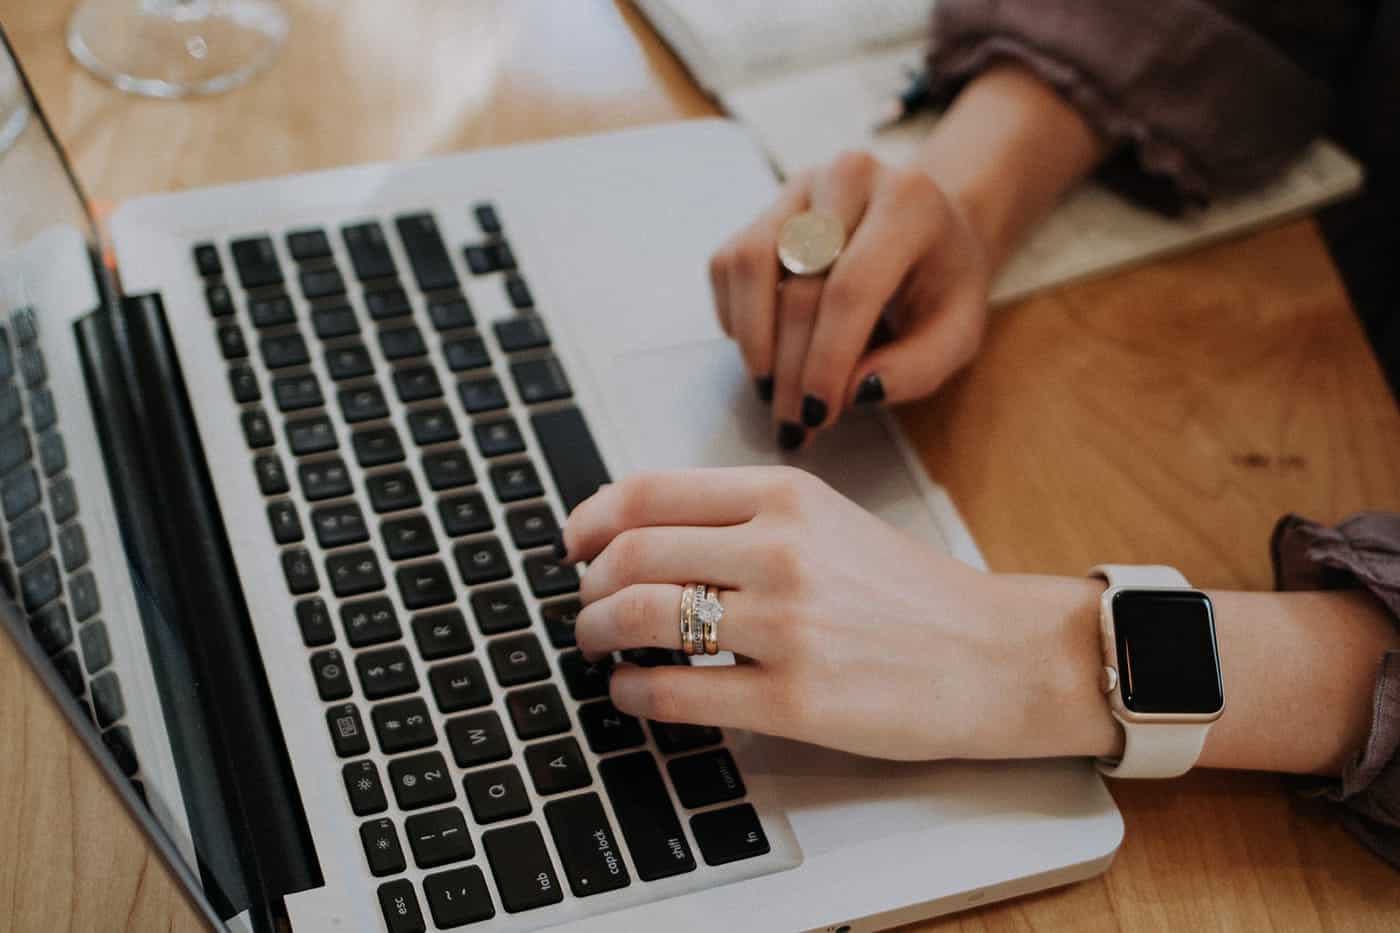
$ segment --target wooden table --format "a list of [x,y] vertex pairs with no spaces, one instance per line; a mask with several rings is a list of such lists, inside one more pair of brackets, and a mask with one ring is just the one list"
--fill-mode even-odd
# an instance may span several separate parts
[[[1291,509],[1329,522],[1366,508],[1400,509],[1400,419],[1313,223],[1302,222],[1181,258],[1038,297],[998,315],[976,366],[938,397],[903,413],[933,475],[949,489],[994,569],[1076,574],[1101,559],[1165,561],[1206,587],[1267,588],[1272,582],[1265,542],[1275,517]],[[292,42],[273,71],[245,90],[200,102],[163,103],[131,99],[100,85],[71,63],[62,45],[69,4],[0,0],[0,15],[90,193],[105,204],[149,192],[711,114],[715,110],[630,6],[601,0],[359,0],[294,0]],[[1352,842],[1324,807],[1291,797],[1273,775],[1198,773],[1178,782],[1112,785],[1128,827],[1113,869],[1097,880],[918,926],[943,930],[1382,930],[1400,925],[1400,885],[1393,871]],[[0,931],[196,930],[198,923],[82,752],[0,639]]]

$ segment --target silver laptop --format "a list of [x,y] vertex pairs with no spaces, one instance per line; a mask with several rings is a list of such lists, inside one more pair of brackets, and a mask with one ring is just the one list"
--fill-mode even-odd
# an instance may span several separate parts
[[[549,548],[562,517],[601,483],[642,468],[777,462],[767,417],[710,311],[705,258],[774,194],[775,181],[750,139],[728,122],[703,121],[393,165],[366,166],[131,201],[111,221],[112,277],[81,194],[7,47],[0,84],[0,575],[3,624],[210,924],[256,931],[591,930],[871,930],[1076,880],[1105,870],[1122,836],[1121,818],[1088,762],[891,764],[704,726],[635,721],[609,705],[606,664],[587,665],[572,645],[578,578]],[[978,560],[952,509],[883,415],[853,415],[797,461],[891,522],[949,552]],[[683,664],[687,658],[656,650],[628,653],[642,665]]]

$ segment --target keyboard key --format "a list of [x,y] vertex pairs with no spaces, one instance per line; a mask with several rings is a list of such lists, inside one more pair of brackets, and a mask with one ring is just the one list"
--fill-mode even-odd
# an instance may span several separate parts
[[446,609],[420,615],[413,619],[412,626],[420,654],[426,660],[436,660],[470,652],[474,646],[461,611],[454,609]]
[[23,407],[18,388],[12,384],[0,385],[0,426],[7,425],[15,421],[20,417]]
[[388,426],[358,431],[352,437],[357,463],[365,468],[400,462],[406,458],[397,434],[393,428]]
[[383,589],[385,585],[376,554],[370,549],[360,549],[355,551],[329,556],[326,562],[327,574],[336,595],[342,597],[358,595]]
[[[49,431],[39,437],[38,443],[40,462],[43,471],[46,477],[52,477],[66,468],[68,464],[65,444],[61,435],[53,431]],[[8,470],[0,470],[1,474]]]
[[507,706],[518,737],[524,741],[566,731],[570,725],[568,715],[558,690],[553,684],[544,684],[507,693]]
[[286,367],[304,365],[309,362],[309,353],[304,339],[298,334],[271,337],[264,337],[259,341],[262,357],[267,368],[273,370]]
[[550,338],[541,318],[534,314],[524,314],[495,322],[494,329],[497,341],[505,352],[511,353],[550,346]]
[[517,548],[525,550],[552,544],[559,530],[551,509],[547,504],[511,510],[506,516],[508,529]]
[[691,828],[704,860],[708,865],[716,866],[769,853],[770,847],[755,809],[750,803],[699,814],[691,818]]
[[716,744],[722,741],[722,733],[717,727],[700,725],[649,721],[653,737],[659,749],[667,755],[690,751]]
[[640,878],[649,881],[695,870],[696,864],[652,754],[646,750],[606,759],[599,764],[599,771]]
[[124,725],[119,725],[102,732],[103,742],[125,775],[130,777],[136,774],[139,769],[139,762],[135,753],[132,738],[129,728]]
[[371,874],[377,877],[404,871],[406,867],[404,857],[393,822],[388,819],[380,819],[363,824],[360,829],[360,835]]
[[267,507],[267,515],[274,539],[279,544],[291,544],[301,542],[304,538],[304,532],[294,504],[284,499],[270,503]]
[[61,530],[58,537],[59,551],[64,571],[71,573],[87,562],[89,554],[84,533],[82,527],[75,523],[70,523]]
[[222,263],[216,247],[210,243],[201,243],[194,246],[192,250],[196,266],[200,275],[206,277],[222,275]]
[[289,446],[295,455],[302,456],[333,450],[337,447],[335,430],[329,418],[325,414],[296,421],[291,421],[286,424],[286,434]]
[[412,475],[403,469],[374,475],[367,478],[366,483],[373,507],[377,513],[391,512],[419,506],[421,501]]
[[678,666],[688,665],[689,660],[683,651],[666,649],[657,647],[625,649],[621,652],[622,660],[643,667]]
[[331,266],[323,268],[305,268],[301,270],[299,278],[302,291],[308,300],[314,300],[345,295],[345,283],[338,269]]
[[32,456],[32,450],[27,433],[22,426],[17,425],[0,433],[0,475],[6,474],[21,464],[30,460]]
[[527,556],[524,561],[524,568],[533,594],[540,599],[577,591],[579,586],[579,579],[576,569],[571,565],[562,563],[550,553]]
[[412,883],[404,878],[381,885],[378,889],[377,894],[388,933],[424,933],[426,928]]
[[397,216],[395,223],[420,289],[425,292],[457,287],[458,280],[432,214],[425,213]]
[[345,304],[332,307],[312,310],[312,322],[314,331],[321,340],[326,341],[357,334],[361,331],[353,309]]
[[396,274],[396,268],[382,229],[376,221],[347,226],[342,229],[342,235],[357,276],[360,281],[391,277]]
[[311,521],[319,543],[324,550],[368,541],[369,535],[365,520],[358,504],[351,502],[343,504],[323,507],[312,510]]
[[28,620],[31,631],[47,655],[53,655],[72,643],[73,636],[67,608],[61,603],[52,603],[40,611],[29,616]]
[[388,755],[429,746],[437,742],[427,707],[421,699],[416,698],[378,705],[372,709],[371,716],[382,753]]
[[78,508],[75,486],[71,477],[65,475],[57,478],[49,483],[47,493],[53,520],[56,525],[63,525],[77,514]]
[[280,377],[273,380],[273,395],[279,410],[285,413],[309,408],[320,407],[324,401],[318,381],[314,375],[306,375]]
[[590,793],[545,804],[544,811],[572,893],[579,898],[625,887],[630,884],[630,877],[621,857],[618,843],[598,796]]
[[280,458],[274,452],[254,458],[254,468],[260,489],[264,496],[278,495],[287,492],[289,488],[287,477]]
[[479,451],[483,457],[489,458],[522,452],[526,446],[516,423],[512,418],[497,421],[475,425],[473,429]]
[[0,325],[0,381],[9,381],[14,374],[13,351],[9,333]]
[[517,263],[512,250],[508,242],[502,239],[498,239],[487,247],[492,251],[495,267],[505,272],[517,269]]
[[512,376],[522,399],[527,404],[534,404],[568,398],[572,395],[572,389],[559,363],[552,355],[542,359],[520,361],[511,365]]
[[52,556],[47,556],[32,564],[20,574],[20,585],[25,612],[33,613],[54,600],[61,594],[61,578],[57,563]]
[[508,687],[550,677],[550,670],[542,648],[537,638],[530,633],[517,636],[493,640],[487,648],[498,683]]
[[490,356],[483,341],[479,337],[470,336],[444,342],[443,351],[449,367],[453,372],[458,372],[487,367],[491,364]]
[[405,292],[396,286],[385,289],[366,293],[365,298],[366,304],[371,316],[374,320],[387,320],[412,314],[412,306]]
[[[84,682],[80,664],[77,655],[74,651],[65,651],[53,658],[54,665],[61,678],[75,697],[81,697],[84,690]],[[91,719],[95,722],[95,718],[90,716]]]
[[357,816],[364,816],[382,812],[387,809],[388,804],[377,766],[372,761],[364,760],[345,765],[342,774],[353,813]]
[[402,634],[393,605],[387,598],[378,597],[370,599],[346,603],[340,609],[341,623],[351,648],[360,648],[398,639]]
[[395,360],[425,355],[427,350],[420,332],[414,325],[400,328],[380,330],[379,335],[381,350],[387,359]]
[[457,545],[454,554],[459,571],[465,584],[471,586],[508,578],[511,574],[511,568],[507,557],[499,541],[494,538],[486,538]]
[[385,521],[380,528],[387,554],[391,560],[404,560],[436,553],[437,547],[431,527],[426,517],[421,514],[413,514],[401,518]]
[[477,480],[468,457],[459,446],[424,455],[422,465],[430,487],[436,491],[470,485]]
[[720,748],[710,751],[670,760],[668,767],[678,798],[686,808],[693,809],[741,797],[746,793],[744,785],[732,756],[727,749]]
[[252,289],[282,283],[283,278],[276,252],[271,239],[265,236],[261,236],[232,241],[231,249],[240,282],[245,289]]
[[461,382],[458,388],[460,399],[465,410],[471,414],[476,414],[503,409],[508,403],[503,389],[499,381],[493,375]]
[[574,650],[560,655],[559,662],[566,686],[572,698],[577,701],[589,700],[607,696],[612,665],[609,657],[592,664],[586,660],[580,651]]
[[499,271],[495,264],[495,255],[488,245],[482,244],[475,244],[464,247],[464,258],[470,271],[474,275],[484,275]]
[[206,290],[206,300],[211,316],[216,318],[225,317],[233,314],[235,309],[232,296],[227,286],[220,284],[210,285]]
[[409,412],[408,420],[411,433],[419,446],[427,446],[447,441],[457,440],[460,435],[450,413],[445,407]]
[[531,621],[520,590],[512,584],[473,592],[470,598],[471,605],[478,629],[485,635],[492,635],[527,627]]
[[70,577],[68,584],[70,603],[73,615],[79,622],[84,622],[96,615],[100,608],[100,601],[94,576],[90,571],[84,570]]
[[412,692],[418,690],[418,680],[407,652],[401,645],[360,653],[356,658],[356,666],[365,696],[372,701]]
[[540,829],[535,823],[523,823],[489,831],[483,834],[482,843],[496,881],[502,904],[506,911],[515,913],[557,903],[562,900],[563,894],[546,850]]
[[477,823],[483,824],[526,815],[531,811],[532,807],[518,770],[513,765],[503,765],[498,767],[467,773],[463,780],[464,789]]
[[605,754],[627,748],[641,746],[646,742],[638,719],[617,710],[609,700],[601,700],[580,706],[578,713],[589,747],[597,754]]
[[17,340],[22,348],[36,342],[38,337],[37,320],[32,308],[26,307],[13,312],[11,322]]
[[532,295],[523,277],[515,273],[510,273],[506,276],[505,283],[507,295],[513,307],[519,310],[533,309],[534,304]]
[[401,809],[410,810],[448,802],[455,798],[455,789],[445,761],[440,753],[434,751],[395,759],[389,763],[390,783],[394,790],[395,797]]
[[482,871],[478,866],[468,866],[431,875],[424,878],[424,889],[435,925],[441,929],[449,929],[488,919],[494,916],[495,912]]
[[470,858],[474,855],[474,848],[461,810],[454,806],[411,816],[405,821],[405,832],[410,844],[417,866],[424,869]]
[[439,710],[445,714],[481,706],[490,702],[491,694],[480,665],[475,659],[468,658],[429,668],[429,680]]
[[557,648],[573,647],[576,643],[574,632],[578,615],[582,607],[578,600],[570,599],[544,605],[540,611],[550,642]]
[[498,715],[493,711],[485,711],[471,715],[451,718],[446,723],[447,736],[455,761],[460,767],[467,768],[507,758],[511,755],[511,745]]
[[350,696],[353,692],[346,667],[339,651],[334,648],[312,654],[311,666],[320,698],[324,701],[344,699]]
[[328,726],[337,755],[343,758],[367,753],[370,748],[360,715],[355,705],[350,702],[327,710],[326,717]]
[[348,470],[340,456],[315,461],[302,463],[298,467],[299,481],[305,497],[312,502],[349,495],[354,491]]
[[323,600],[319,598],[310,598],[297,603],[296,614],[303,641],[309,648],[332,643],[336,639],[329,612]]
[[341,389],[338,393],[338,400],[343,415],[346,421],[353,424],[362,421],[380,419],[388,416],[387,402],[380,388],[376,384],[346,389]]
[[591,783],[591,777],[577,741],[571,737],[564,737],[526,747],[525,759],[537,792],[543,795],[559,793],[584,787]]
[[49,549],[52,543],[47,519],[42,511],[32,509],[11,524],[9,530],[12,549],[12,555],[15,566],[22,567]]
[[575,407],[533,415],[531,421],[536,436],[544,453],[546,462],[565,506],[566,514],[611,480],[581,413]]
[[109,639],[104,624],[98,619],[83,625],[80,635],[80,646],[85,668],[91,676],[103,670],[112,662],[112,656]]
[[502,226],[494,206],[488,203],[480,203],[473,208],[474,215],[482,232],[490,236],[499,235],[502,231]]
[[119,683],[115,674],[108,670],[89,681],[88,688],[96,720],[100,728],[105,728],[123,717],[126,712]]
[[468,302],[460,295],[431,300],[428,305],[429,316],[436,330],[441,332],[473,326],[475,322]]
[[[396,392],[401,401],[408,403],[433,398],[440,398],[443,393],[435,371],[430,367],[417,367],[409,369],[400,369],[395,371],[393,376]],[[450,415],[444,418],[446,424],[451,425]],[[445,416],[447,409],[435,409]],[[418,430],[414,425],[414,435],[418,437]],[[410,423],[413,427],[412,414],[418,413],[410,413]],[[455,437],[456,431],[453,427],[451,432]],[[431,441],[424,441],[420,443],[431,443]]]
[[365,347],[357,343],[327,350],[325,354],[326,366],[332,379],[338,381],[370,375],[374,371],[373,363]]
[[403,603],[410,611],[450,603],[454,600],[456,592],[446,568],[441,562],[434,561],[403,568],[396,569],[396,578]]
[[474,492],[460,495],[444,497],[439,500],[439,513],[448,536],[456,537],[488,531],[494,527],[493,519],[482,497]]
[[301,262],[329,257],[332,253],[329,241],[324,231],[319,229],[308,229],[290,232],[286,238],[288,250],[296,261]]
[[290,299],[284,293],[263,298],[252,299],[249,303],[249,315],[255,327],[260,330],[265,328],[283,326],[294,323],[297,315]]
[[259,449],[272,446],[275,441],[271,425],[266,414],[260,406],[243,411],[240,418],[246,442],[251,449]]
[[498,499],[503,502],[508,502],[537,497],[543,494],[543,488],[533,465],[528,461],[518,461],[509,463],[496,464],[490,467],[490,478]]
[[227,324],[220,327],[217,332],[217,337],[223,357],[228,360],[242,359],[248,357],[248,349],[241,330],[236,324]]

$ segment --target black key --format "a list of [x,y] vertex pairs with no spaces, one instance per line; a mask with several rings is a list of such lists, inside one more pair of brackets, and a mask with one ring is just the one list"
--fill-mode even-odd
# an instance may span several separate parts
[[296,314],[290,298],[283,293],[263,298],[254,299],[249,302],[249,315],[255,327],[259,329],[287,325],[295,322]]
[[732,756],[727,749],[721,748],[710,751],[670,760],[667,766],[678,797],[684,806],[691,809],[741,797],[746,793],[744,785]]
[[71,573],[87,562],[89,554],[83,530],[80,525],[75,523],[65,526],[58,535],[59,551],[64,571]]
[[440,753],[434,751],[395,759],[389,763],[390,782],[400,809],[408,810],[417,809],[427,806],[449,802],[455,797],[455,789],[445,761]]
[[61,603],[53,603],[37,613],[30,615],[28,620],[31,631],[47,655],[53,655],[72,643],[73,638],[71,625],[66,607]]
[[541,609],[541,615],[550,641],[557,648],[573,647],[576,643],[574,631],[578,615],[582,607],[578,600],[570,599],[544,605]]
[[377,894],[388,933],[424,933],[426,928],[412,883],[406,879],[400,879],[381,885],[378,889]]
[[533,309],[534,304],[532,295],[523,277],[515,273],[510,273],[506,276],[505,283],[507,295],[513,307],[519,310]]
[[324,405],[324,400],[316,376],[311,374],[279,377],[273,380],[273,394],[279,410],[285,413]]
[[471,586],[508,578],[511,574],[511,569],[506,555],[499,541],[492,537],[460,544],[453,550],[459,571],[465,584]]
[[706,863],[715,866],[765,854],[771,849],[755,809],[750,803],[695,815],[691,819],[691,827],[697,844]]
[[375,474],[367,478],[366,483],[373,508],[379,513],[391,512],[419,506],[421,501],[412,475],[405,470],[397,470],[391,472]]
[[426,446],[447,441],[457,440],[460,436],[451,415],[446,408],[434,408],[409,413],[408,418],[410,429],[416,443],[421,446]]
[[52,393],[45,387],[32,392],[29,401],[32,428],[36,433],[45,431],[54,425],[57,419],[56,410]]
[[[416,367],[396,370],[393,376],[396,391],[401,401],[408,403],[442,396],[442,389],[435,371],[430,367]],[[446,415],[446,409],[436,409],[439,411]],[[451,433],[455,436],[456,432],[454,427]],[[450,417],[446,420],[450,425]]]
[[234,241],[231,245],[232,254],[241,284],[246,290],[283,283],[283,277],[273,243],[269,237],[262,236]]
[[61,678],[75,697],[81,697],[84,690],[84,682],[80,664],[76,652],[72,651],[65,651],[53,658],[53,662]]
[[377,766],[370,759],[346,764],[342,772],[343,778],[353,813],[357,816],[364,816],[382,812],[387,809],[387,801]]
[[358,431],[351,437],[358,464],[366,468],[400,462],[405,458],[404,452],[395,430],[388,426]]
[[681,651],[676,651],[655,647],[627,649],[622,651],[622,657],[624,661],[644,667],[657,667],[664,666],[685,665],[689,663],[687,656]]
[[431,488],[436,491],[470,485],[475,482],[476,478],[468,457],[460,446],[424,455],[422,459],[423,469]]
[[599,771],[640,878],[649,881],[695,870],[696,863],[651,752],[641,751],[604,760],[599,765]]
[[531,811],[532,807],[518,770],[513,765],[503,765],[498,767],[467,773],[463,780],[464,789],[477,823],[483,824],[526,815]]
[[459,396],[466,411],[472,415],[505,408],[508,403],[503,389],[499,381],[493,375],[466,381],[459,384]]
[[32,451],[27,432],[22,427],[17,425],[0,433],[0,475],[6,474],[19,465],[31,459]]
[[490,236],[499,235],[502,231],[502,227],[494,206],[488,203],[482,203],[474,206],[474,214],[482,232]]
[[611,659],[605,658],[592,664],[586,660],[580,651],[574,650],[560,654],[559,662],[566,686],[572,698],[578,701],[601,698],[608,695],[608,688],[611,671]]
[[352,494],[353,488],[348,470],[340,456],[316,461],[303,463],[298,466],[299,481],[307,499],[313,502]]
[[447,251],[432,215],[425,213],[399,216],[395,223],[420,289],[425,292],[457,287],[458,281]]
[[353,692],[346,667],[339,651],[334,648],[312,654],[310,663],[320,698],[324,701],[344,699],[350,696]]
[[495,322],[494,329],[497,340],[505,352],[510,353],[550,346],[550,338],[541,318],[534,314],[525,314]]
[[217,337],[223,357],[228,360],[242,359],[248,357],[248,349],[241,330],[236,324],[226,324],[218,328]]
[[33,389],[47,380],[47,371],[43,357],[37,347],[28,347],[20,350],[20,369],[23,380],[27,387]]
[[459,294],[430,301],[428,305],[429,316],[436,330],[441,332],[468,327],[474,325],[474,319],[468,302]]
[[507,687],[547,678],[551,673],[541,645],[535,636],[529,633],[489,642],[488,652],[499,683]]
[[527,404],[534,404],[568,398],[572,395],[572,389],[556,358],[551,356],[540,359],[522,361],[511,364],[511,371],[522,400]]
[[361,840],[372,875],[379,877],[404,871],[406,866],[404,857],[393,822],[388,819],[380,819],[363,824],[360,829]]
[[302,456],[336,449],[337,442],[334,428],[329,418],[325,414],[296,421],[291,421],[286,424],[286,434],[289,446],[294,454]]
[[527,627],[531,621],[520,590],[512,584],[478,591],[472,593],[470,600],[477,626],[484,635],[492,635]]
[[476,714],[448,719],[446,725],[447,736],[456,762],[460,767],[467,768],[507,758],[511,756],[511,745],[498,715],[493,711],[484,711]]
[[119,683],[114,672],[108,671],[89,680],[88,687],[96,720],[100,728],[105,728],[123,717],[126,712]]
[[439,710],[445,714],[477,707],[490,702],[491,694],[480,665],[475,659],[468,658],[429,668],[429,679]]
[[[98,619],[83,625],[80,634],[80,645],[85,668],[91,676],[103,670],[113,661],[110,644],[104,624]],[[94,700],[97,692],[94,688]]]
[[500,239],[489,245],[494,257],[494,263],[498,269],[508,271],[516,269],[517,265],[512,249],[507,241]]
[[361,543],[368,540],[369,534],[365,520],[358,504],[353,502],[314,509],[311,514],[311,521],[319,543],[323,549],[330,549],[350,544]]
[[379,337],[381,349],[386,358],[395,360],[424,355],[427,349],[420,332],[414,325],[400,328],[380,330]]
[[313,300],[343,295],[345,291],[345,283],[338,269],[333,266],[322,268],[303,268],[300,273],[300,282],[303,293],[308,300]]
[[488,243],[478,245],[469,245],[464,248],[464,258],[470,270],[473,275],[484,275],[499,271],[496,265],[496,255]]
[[222,263],[216,247],[210,243],[201,243],[194,246],[192,250],[196,266],[201,276],[208,277],[222,275]]
[[372,720],[382,753],[388,755],[429,746],[436,742],[436,735],[429,717],[428,707],[417,697],[379,705],[372,709]]
[[388,556],[393,560],[403,560],[427,555],[436,552],[437,548],[431,527],[425,516],[417,513],[397,519],[386,521],[381,525],[381,532]]
[[450,807],[411,816],[405,821],[405,832],[418,867],[427,869],[452,862],[471,858],[474,854],[474,848],[461,809]]
[[385,289],[366,293],[365,300],[371,316],[374,320],[385,320],[410,315],[412,311],[412,306],[405,292],[396,286]]
[[259,343],[264,362],[268,369],[274,370],[285,367],[303,365],[309,362],[309,355],[306,343],[300,334],[293,333],[288,335],[262,338]]
[[331,340],[360,333],[359,324],[354,312],[348,305],[333,306],[312,311],[313,330],[321,340]]
[[241,404],[259,401],[262,396],[256,377],[251,369],[245,366],[240,366],[230,369],[229,374],[230,387],[235,401]]
[[463,614],[458,609],[445,609],[417,616],[413,619],[412,626],[420,654],[426,660],[435,660],[467,653],[472,650],[473,645]]
[[0,425],[7,425],[15,421],[20,417],[23,407],[18,388],[12,384],[0,385]]
[[478,866],[468,866],[431,875],[424,878],[424,889],[435,925],[442,929],[455,928],[494,917],[495,912],[482,871]]
[[563,894],[544,845],[542,834],[538,826],[531,822],[488,831],[482,835],[482,844],[495,877],[502,904],[506,911],[515,913],[556,903],[562,900]]
[[645,738],[638,719],[616,709],[610,700],[601,700],[580,706],[578,713],[589,746],[597,754],[604,754],[645,744]]
[[573,895],[583,897],[625,887],[630,884],[630,877],[621,857],[619,845],[597,794],[585,794],[545,804],[544,811]]
[[482,368],[490,365],[491,361],[484,342],[479,337],[470,336],[444,342],[443,349],[449,368],[456,372]]
[[274,452],[254,458],[254,467],[261,492],[267,496],[278,495],[289,491],[289,484],[280,458]]
[[571,565],[560,562],[552,553],[530,555],[524,559],[524,567],[532,592],[539,599],[578,591],[579,579],[576,569]]
[[395,276],[396,269],[382,229],[378,223],[369,222],[342,228],[342,234],[358,279],[362,281]]
[[493,520],[482,497],[474,492],[459,495],[444,497],[439,500],[439,513],[444,525],[444,529],[449,536],[456,537],[491,530],[494,526]]
[[67,467],[66,449],[62,436],[55,432],[51,431],[41,435],[38,442],[40,462],[44,473],[47,477],[52,477]]
[[376,385],[367,385],[344,389],[338,391],[338,400],[345,420],[351,423],[388,417],[387,402],[380,388]]
[[537,792],[543,795],[559,793],[584,787],[591,783],[591,777],[577,741],[571,737],[564,737],[526,747],[525,759]]
[[358,709],[352,702],[327,709],[326,718],[334,747],[338,756],[343,758],[368,753],[370,746]]
[[528,461],[517,461],[508,463],[495,464],[490,467],[490,478],[498,499],[503,502],[508,502],[537,497],[543,494],[543,487],[532,463]]
[[210,285],[206,290],[206,300],[211,316],[216,317],[225,317],[232,314],[235,310],[232,296],[227,286],[220,284]]
[[332,379],[337,381],[369,375],[374,371],[373,363],[365,347],[357,342],[345,346],[327,350],[325,354],[325,359],[328,371]]
[[531,416],[531,423],[567,513],[611,480],[581,413],[574,407]]
[[328,239],[324,231],[320,229],[307,229],[290,232],[286,239],[288,250],[296,261],[302,262],[331,256],[331,247]]
[[80,622],[84,622],[95,615],[100,609],[100,601],[94,576],[90,571],[85,570],[70,577],[68,583],[70,603],[73,615]]
[[525,445],[517,424],[512,418],[475,425],[473,429],[478,448],[483,457],[489,458],[521,452],[525,450]]
[[411,611],[449,603],[454,600],[456,592],[446,568],[441,562],[433,561],[396,569],[396,577],[403,604]]
[[290,590],[295,596],[316,591],[320,587],[314,562],[307,551],[301,548],[293,548],[282,553],[282,565]]
[[329,556],[326,562],[327,574],[336,595],[342,597],[358,595],[383,589],[385,584],[375,553],[366,548]]
[[666,754],[675,754],[694,750],[719,743],[722,739],[722,732],[716,727],[691,724],[650,721],[651,732],[659,749]]
[[130,731],[126,725],[118,725],[102,733],[104,744],[112,755],[125,775],[131,777],[139,771],[139,762],[136,756]]
[[398,639],[402,634],[393,605],[387,598],[378,597],[344,604],[340,610],[341,622],[349,644],[355,649]]
[[368,699],[377,700],[418,690],[418,681],[407,652],[401,645],[385,648],[361,653],[356,656],[356,667],[359,674],[363,692]]
[[254,407],[243,412],[241,416],[241,423],[248,446],[253,449],[258,449],[274,445],[275,440],[271,425],[265,413],[261,407]]
[[10,525],[10,535],[14,565],[18,567],[22,567],[50,548],[52,542],[48,522],[42,510],[31,510]]
[[53,520],[56,525],[62,525],[77,514],[78,506],[75,487],[71,477],[64,475],[50,482],[48,486],[48,498]]
[[13,353],[10,338],[7,331],[0,327],[0,381],[9,381],[13,375]]
[[570,728],[569,718],[558,690],[553,684],[544,684],[507,693],[507,706],[518,737],[523,740],[527,740],[566,731]]
[[311,598],[297,602],[296,613],[304,644],[311,647],[329,644],[335,640],[335,634],[332,627],[330,615],[323,600],[319,598]]
[[524,550],[552,544],[559,530],[551,509],[548,505],[541,505],[516,509],[507,513],[507,526],[516,547]]
[[20,587],[26,612],[32,613],[56,599],[61,594],[61,578],[57,563],[52,556],[47,556],[34,563],[20,574]]

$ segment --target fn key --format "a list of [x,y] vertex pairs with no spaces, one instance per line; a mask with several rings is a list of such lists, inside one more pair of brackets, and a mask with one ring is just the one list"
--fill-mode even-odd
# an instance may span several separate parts
[[770,848],[754,807],[748,803],[724,809],[706,812],[692,817],[691,825],[696,841],[707,864],[714,866],[766,854]]

